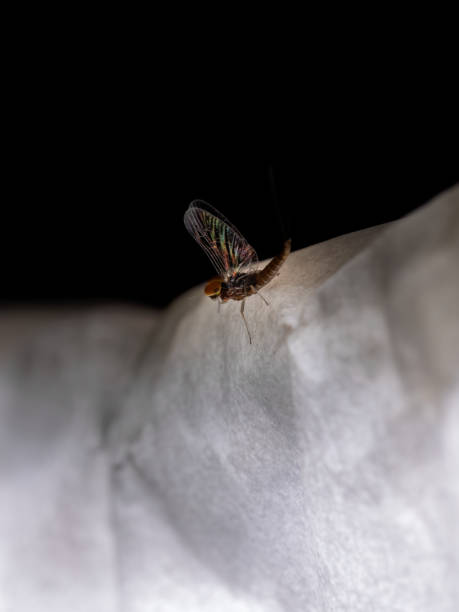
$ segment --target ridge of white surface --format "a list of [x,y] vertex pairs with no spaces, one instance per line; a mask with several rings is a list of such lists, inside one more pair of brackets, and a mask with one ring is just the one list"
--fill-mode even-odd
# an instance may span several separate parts
[[357,611],[452,612],[459,604],[459,188],[455,187],[400,221],[340,237],[291,254],[278,277],[264,290],[269,308],[256,295],[247,300],[246,314],[254,342],[249,345],[237,302],[223,306],[220,313],[198,286],[161,313],[124,307],[45,311],[4,311],[0,318],[0,612],[222,611],[235,612]]

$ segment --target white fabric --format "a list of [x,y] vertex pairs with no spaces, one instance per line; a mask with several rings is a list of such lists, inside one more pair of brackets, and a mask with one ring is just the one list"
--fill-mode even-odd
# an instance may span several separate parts
[[451,612],[459,610],[459,188],[454,188],[399,222],[354,233],[291,254],[279,275],[264,291],[269,307],[256,295],[248,299],[245,310],[254,341],[250,346],[237,303],[224,304],[220,313],[199,287],[182,296],[162,313],[124,307],[44,311],[3,311],[0,322],[0,612],[181,612],[376,611]]

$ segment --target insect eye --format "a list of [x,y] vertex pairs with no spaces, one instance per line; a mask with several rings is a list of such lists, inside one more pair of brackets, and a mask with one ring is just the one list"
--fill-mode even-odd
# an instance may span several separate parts
[[212,279],[214,280],[209,281],[206,286],[205,289],[205,294],[210,297],[218,297],[221,291],[221,281],[216,279]]

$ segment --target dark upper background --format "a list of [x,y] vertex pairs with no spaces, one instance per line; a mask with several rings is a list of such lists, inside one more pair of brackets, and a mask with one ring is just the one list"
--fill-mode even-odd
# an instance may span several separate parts
[[[128,301],[162,307],[188,288],[211,277],[213,272],[209,261],[184,228],[183,215],[190,201],[196,198],[204,199],[222,212],[242,233],[256,249],[261,260],[277,253],[285,237],[292,236],[294,250],[346,233],[396,219],[423,204],[459,179],[450,148],[440,150],[431,143],[383,142],[384,154],[375,151],[376,144],[358,139],[358,150],[353,149],[356,143],[318,142],[296,157],[275,146],[231,147],[232,155],[218,148],[210,154],[195,146],[193,140],[175,143],[176,151],[166,151],[153,141],[146,145],[139,134],[110,134],[91,124],[82,126],[62,125],[62,132],[41,133],[37,144],[27,152],[26,172],[17,176],[11,204],[4,215],[1,250],[2,262],[1,298],[3,303],[24,303],[107,300]],[[44,138],[52,140],[52,146],[39,144]]]
[[168,91],[166,81],[143,64],[136,70],[134,61],[126,68],[112,56],[90,61],[68,55],[60,62],[54,48],[50,64],[29,54],[20,71],[14,71],[18,89],[11,88],[10,111],[3,117],[12,136],[7,145],[0,250],[2,264],[0,299],[3,305],[99,301],[124,301],[162,307],[186,290],[214,275],[210,263],[183,227],[183,215],[191,199],[202,198],[224,213],[257,250],[260,260],[275,255],[286,236],[292,236],[294,249],[404,216],[459,180],[459,162],[457,152],[457,114],[442,107],[449,94],[443,88],[436,108],[418,107],[425,91],[405,98],[396,86],[396,95],[383,96],[383,88],[366,80],[363,88],[335,73],[332,86],[303,83],[310,93],[294,111],[291,91],[280,108],[268,100],[269,91],[251,101],[243,87],[235,93],[230,89],[200,93],[199,84],[193,84],[184,92]]

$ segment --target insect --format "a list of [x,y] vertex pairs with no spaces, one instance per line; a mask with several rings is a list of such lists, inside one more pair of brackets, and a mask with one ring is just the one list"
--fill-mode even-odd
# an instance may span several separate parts
[[241,307],[240,312],[246,327],[250,344],[252,339],[244,312],[245,298],[257,293],[268,304],[265,298],[259,293],[260,289],[266,285],[277,275],[280,268],[290,253],[291,247],[291,239],[287,240],[284,244],[281,252],[275,257],[261,270],[253,269],[258,260],[256,252],[235,227],[221,213],[205,202],[200,200],[194,200],[189,206],[184,216],[184,223],[187,230],[203,249],[208,256],[219,276],[209,281],[205,288],[205,294],[215,301],[218,297],[222,303],[231,300],[241,301]]

